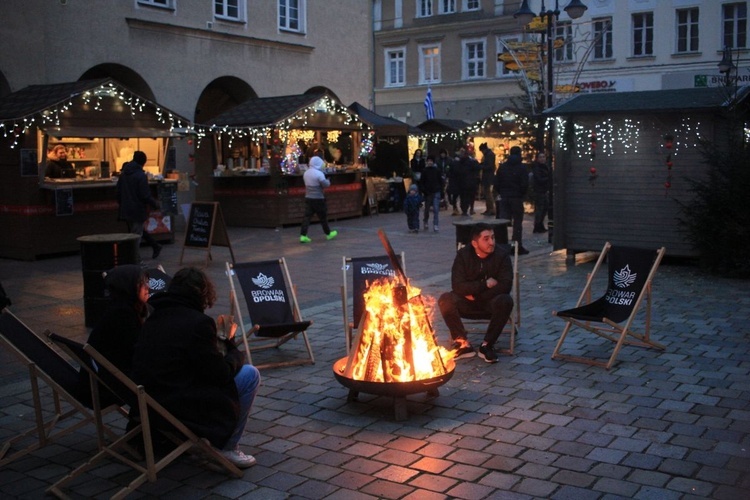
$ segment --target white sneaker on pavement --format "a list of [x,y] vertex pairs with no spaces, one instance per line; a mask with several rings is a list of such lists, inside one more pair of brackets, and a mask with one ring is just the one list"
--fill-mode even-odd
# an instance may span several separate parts
[[219,453],[223,456],[233,464],[239,468],[248,468],[256,464],[256,459],[251,455],[247,455],[242,452],[238,447],[234,450],[219,450]]

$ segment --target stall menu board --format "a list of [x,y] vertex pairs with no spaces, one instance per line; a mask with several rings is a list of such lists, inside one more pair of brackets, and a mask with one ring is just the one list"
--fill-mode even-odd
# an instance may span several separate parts
[[56,216],[65,216],[73,214],[73,190],[70,188],[66,188],[62,189],[55,189],[55,198]]
[[207,252],[206,261],[207,266],[211,256],[210,250],[212,245],[228,247],[234,264],[234,258],[233,251],[231,246],[221,210],[218,202],[195,202],[191,204],[187,225],[185,232],[185,238],[180,259],[180,266],[182,263],[185,248],[189,247],[198,248],[205,248]]
[[177,183],[171,182],[169,183],[160,183],[158,187],[158,193],[161,206],[161,211],[165,214],[176,216],[178,214],[177,207]]

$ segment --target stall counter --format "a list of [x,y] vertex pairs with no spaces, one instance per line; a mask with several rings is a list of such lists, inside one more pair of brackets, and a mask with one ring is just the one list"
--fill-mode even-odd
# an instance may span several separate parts
[[[227,225],[245,227],[278,227],[299,224],[303,221],[305,208],[304,201],[305,190],[302,175],[285,175],[278,177],[260,174],[214,177],[214,201],[219,202]],[[329,220],[362,216],[365,191],[362,180],[363,173],[359,171],[346,171],[326,174],[331,183],[330,187],[325,190]]]

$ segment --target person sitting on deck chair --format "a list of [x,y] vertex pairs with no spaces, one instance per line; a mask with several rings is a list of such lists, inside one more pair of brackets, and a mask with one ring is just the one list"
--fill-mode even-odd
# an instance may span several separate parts
[[510,293],[513,282],[513,268],[509,252],[503,247],[496,247],[494,231],[490,225],[481,223],[472,227],[471,244],[460,249],[455,257],[451,272],[452,290],[441,295],[438,301],[439,309],[454,342],[455,359],[472,357],[477,354],[467,338],[467,333],[461,318],[468,316],[487,316],[490,320],[484,339],[479,349],[479,355],[488,363],[497,363],[497,355],[494,350],[494,345],[509,319],[514,303]]

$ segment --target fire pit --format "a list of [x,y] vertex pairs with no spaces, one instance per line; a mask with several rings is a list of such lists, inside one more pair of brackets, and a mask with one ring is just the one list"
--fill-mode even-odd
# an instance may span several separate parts
[[356,400],[360,392],[393,397],[396,420],[405,420],[407,416],[406,396],[423,392],[432,397],[439,395],[438,387],[450,380],[455,369],[452,352],[438,345],[430,323],[426,305],[419,289],[409,285],[401,269],[398,265],[399,279],[381,278],[369,284],[364,294],[365,310],[349,355],[336,361],[333,366],[334,377],[349,390],[348,402]]
[[333,372],[336,379],[345,387],[349,389],[349,394],[347,398],[349,402],[356,401],[360,392],[380,396],[393,397],[395,421],[402,421],[408,419],[408,414],[406,396],[425,392],[430,398],[439,396],[438,387],[446,383],[452,378],[455,367],[454,360],[450,361],[446,367],[448,371],[443,375],[427,379],[407,382],[373,382],[348,378],[343,374],[349,357],[344,357],[335,362],[333,366]]

